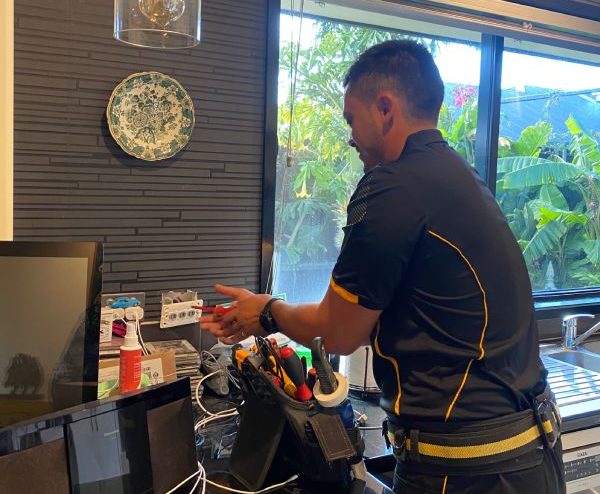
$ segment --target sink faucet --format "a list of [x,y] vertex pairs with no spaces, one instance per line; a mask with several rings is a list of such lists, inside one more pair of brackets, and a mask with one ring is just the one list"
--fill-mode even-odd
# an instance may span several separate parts
[[579,318],[594,318],[594,314],[576,314],[565,316],[562,321],[562,325],[563,347],[567,349],[572,349],[600,330],[600,321],[579,336],[577,336],[577,322]]

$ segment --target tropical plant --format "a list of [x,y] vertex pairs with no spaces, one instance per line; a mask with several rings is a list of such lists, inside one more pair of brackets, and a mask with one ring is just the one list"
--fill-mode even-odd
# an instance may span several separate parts
[[477,91],[475,87],[470,86],[456,85],[452,91],[454,105],[443,103],[440,112],[438,127],[443,136],[454,149],[465,158],[466,161],[472,165],[475,163],[475,138],[477,123]]
[[[600,225],[598,217],[600,152],[596,141],[580,127],[574,117],[570,116],[565,124],[571,136],[567,154],[569,162],[555,152],[560,146],[548,144],[554,133],[550,123],[541,121],[524,129],[517,141],[507,139],[498,162],[497,198],[522,249],[531,277],[534,289],[572,288],[581,286],[600,285]],[[552,153],[542,158],[545,149],[553,149]]]
[[[341,227],[345,223],[346,207],[349,198],[363,172],[356,152],[348,146],[349,130],[343,118],[343,93],[342,80],[347,70],[360,53],[369,47],[385,40],[408,37],[387,31],[325,21],[319,23],[313,45],[299,50],[294,95],[290,95],[279,107],[279,154],[277,164],[277,174],[280,181],[276,202],[276,237],[278,251],[285,256],[288,264],[295,265],[310,261],[336,258],[341,241]],[[293,80],[295,67],[296,45],[287,42],[280,49],[280,69],[282,76]],[[413,38],[427,44],[428,48],[435,51],[435,41]]]
[[[322,261],[333,262],[338,252],[349,198],[363,172],[356,152],[348,146],[349,131],[343,117],[343,76],[356,57],[368,47],[385,40],[407,36],[371,28],[319,20],[313,44],[299,48],[287,42],[280,47],[280,72],[296,90],[279,105],[277,180],[275,239],[277,252],[285,265],[293,267]],[[558,131],[548,122],[541,120],[524,128],[517,139],[499,137],[496,193],[498,201],[523,251],[534,289],[550,289],[600,285],[600,150],[596,136],[584,129],[572,115]],[[475,135],[477,124],[477,88],[460,85],[447,85],[451,93],[442,107],[438,126],[446,140],[473,165],[475,161]],[[411,37],[425,44],[435,54],[441,42],[429,39]]]

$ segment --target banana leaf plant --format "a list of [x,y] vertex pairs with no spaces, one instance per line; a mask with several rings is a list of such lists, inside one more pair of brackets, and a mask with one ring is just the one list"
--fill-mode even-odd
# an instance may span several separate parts
[[[571,137],[567,149],[568,161],[557,153],[546,153],[546,157],[540,157],[546,149],[556,149],[556,145],[548,146],[554,131],[548,122],[539,122],[524,129],[517,141],[504,143],[502,155],[498,160],[497,198],[521,247],[530,272],[534,289],[550,288],[549,284],[561,288],[600,285],[600,226],[598,218],[600,152],[597,141],[581,128],[574,117],[570,116],[565,123]],[[552,280],[547,275],[550,268],[555,273]]]

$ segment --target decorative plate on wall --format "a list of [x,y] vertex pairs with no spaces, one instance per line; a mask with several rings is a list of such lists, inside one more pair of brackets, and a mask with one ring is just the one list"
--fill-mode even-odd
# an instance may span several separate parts
[[114,139],[125,152],[143,160],[154,161],[169,158],[181,150],[189,141],[194,125],[194,111],[192,99],[177,80],[158,72],[144,72],[130,75],[115,88],[108,103],[107,114],[109,129]]

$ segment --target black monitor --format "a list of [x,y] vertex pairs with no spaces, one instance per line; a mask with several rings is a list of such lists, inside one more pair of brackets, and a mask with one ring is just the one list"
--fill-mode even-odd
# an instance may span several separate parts
[[100,311],[102,245],[94,242],[55,242],[1,241],[0,249],[0,429],[11,424],[96,399],[97,390]]
[[[146,494],[167,492],[197,471],[197,461],[189,378],[181,379],[145,388],[127,395],[119,395],[106,399],[83,404],[0,429],[0,493],[52,494]],[[189,492],[193,479],[176,492]]]

